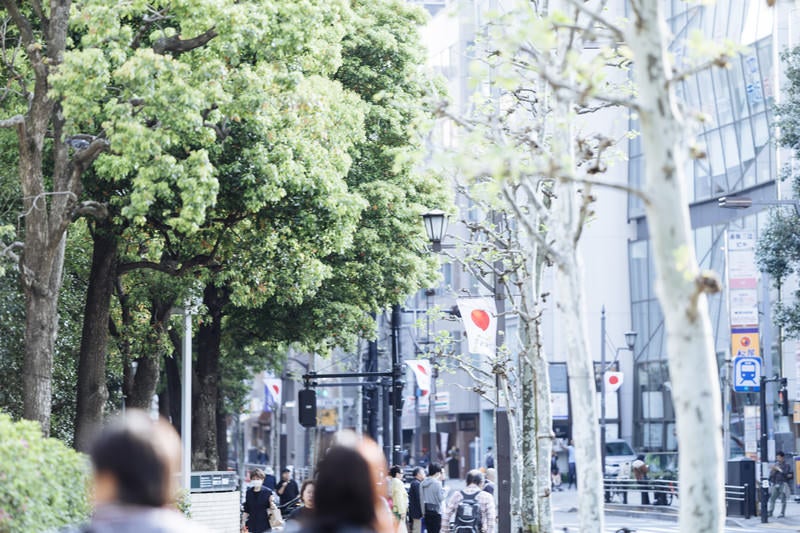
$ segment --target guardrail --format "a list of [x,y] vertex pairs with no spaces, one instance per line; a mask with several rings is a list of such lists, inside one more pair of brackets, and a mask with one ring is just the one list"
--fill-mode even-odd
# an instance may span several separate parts
[[[619,503],[627,505],[636,506],[633,502],[634,498],[628,499],[629,494],[639,493],[641,500],[638,506],[669,506],[678,498],[679,490],[678,480],[661,480],[657,479],[639,480],[631,478],[604,478],[604,485],[605,499],[606,503]],[[743,509],[744,518],[750,518],[751,500],[751,492],[749,484],[741,486],[735,485],[725,485],[725,499],[727,505],[742,503],[736,507]]]

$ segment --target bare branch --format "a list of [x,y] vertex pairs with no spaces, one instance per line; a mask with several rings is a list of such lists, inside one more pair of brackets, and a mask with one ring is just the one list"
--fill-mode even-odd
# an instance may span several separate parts
[[673,76],[667,80],[667,86],[684,80],[708,69],[714,67],[725,68],[729,68],[729,57],[726,53],[716,57],[715,57],[686,70],[681,72],[675,72]]
[[0,128],[12,128],[24,124],[24,120],[25,120],[23,115],[16,115],[7,119],[0,120]]
[[103,219],[108,218],[108,205],[104,203],[93,201],[84,201],[77,205],[72,211],[72,218],[73,220],[82,216],[90,216],[96,219]]
[[153,46],[153,50],[158,54],[170,53],[175,56],[202,47],[218,35],[214,27],[199,35],[199,36],[189,39],[181,39],[179,35],[158,39]]
[[587,16],[596,23],[612,32],[615,37],[620,41],[625,41],[625,35],[622,28],[612,23],[597,11],[587,7],[584,3],[584,0],[567,0],[568,3],[581,13]]
[[2,2],[14,22],[18,28],[22,39],[27,49],[29,49],[34,42],[34,36],[32,27],[29,20],[21,13],[17,4],[16,0],[3,0]]

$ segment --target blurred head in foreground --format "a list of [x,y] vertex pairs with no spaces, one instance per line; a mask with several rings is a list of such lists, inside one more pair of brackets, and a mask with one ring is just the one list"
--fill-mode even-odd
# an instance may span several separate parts
[[180,469],[180,438],[172,426],[164,420],[154,420],[143,411],[129,410],[124,417],[115,419],[100,432],[90,449],[91,460],[94,468],[95,491],[94,496],[96,506],[111,503],[150,507],[164,507],[173,503],[177,492],[177,475]]
[[360,437],[351,432],[344,432],[337,435],[336,444],[330,448],[318,464],[314,494],[314,504],[319,528],[325,530],[335,530],[343,525],[375,531],[379,533],[394,533],[395,527],[388,509],[381,496],[385,491],[385,477],[387,470],[387,464],[380,447],[370,439]]

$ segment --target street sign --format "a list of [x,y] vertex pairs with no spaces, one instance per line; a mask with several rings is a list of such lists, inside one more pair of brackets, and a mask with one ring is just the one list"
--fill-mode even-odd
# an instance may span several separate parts
[[757,357],[743,356],[734,358],[734,390],[737,392],[759,392],[760,388],[761,366],[761,359]]

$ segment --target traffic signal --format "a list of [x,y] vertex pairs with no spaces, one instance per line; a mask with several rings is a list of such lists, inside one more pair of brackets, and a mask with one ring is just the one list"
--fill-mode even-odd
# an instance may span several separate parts
[[299,416],[299,421],[302,426],[308,428],[317,426],[317,413],[316,392],[312,389],[301,389],[298,394]]
[[780,382],[780,388],[778,393],[782,416],[789,416],[789,403],[788,399],[787,378],[782,378]]

